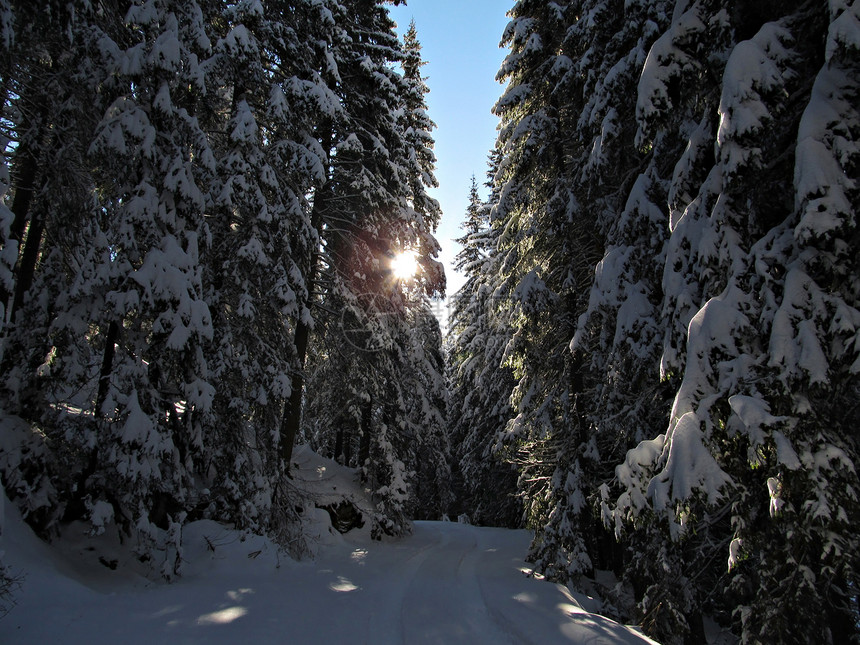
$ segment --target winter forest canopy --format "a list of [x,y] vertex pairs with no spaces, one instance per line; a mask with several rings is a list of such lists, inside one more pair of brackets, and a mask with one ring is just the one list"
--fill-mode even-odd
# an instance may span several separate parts
[[399,40],[384,0],[125,0],[0,0],[1,188],[0,474],[7,495],[42,536],[55,539],[70,521],[88,521],[94,534],[119,530],[157,577],[181,576],[183,526],[205,518],[270,536],[297,557],[310,550],[302,519],[312,506],[290,476],[292,448],[300,443],[355,469],[375,502],[371,528],[376,537],[408,535],[412,520],[467,514],[475,524],[533,529],[529,559],[546,578],[575,586],[610,569],[621,583],[601,589],[608,609],[663,643],[704,643],[704,619],[717,621],[744,643],[858,642],[860,486],[855,465],[860,447],[860,0],[519,0],[508,11],[497,141],[489,156],[486,200],[473,182],[457,268],[465,274],[444,340],[428,300],[446,287],[438,255],[433,143],[419,36],[413,24]]

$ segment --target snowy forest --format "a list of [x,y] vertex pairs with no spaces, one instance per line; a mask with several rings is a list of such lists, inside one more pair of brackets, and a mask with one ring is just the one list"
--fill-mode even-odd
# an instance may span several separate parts
[[[602,588],[605,615],[635,624],[660,643],[705,643],[705,621],[715,621],[742,643],[847,643],[860,641],[860,483],[855,465],[860,443],[860,0],[518,0],[507,12],[496,145],[488,154],[485,199],[473,178],[457,263],[467,282],[449,297],[451,316],[444,338],[430,301],[446,292],[438,241],[434,145],[418,30],[412,24],[399,39],[385,0],[0,0],[0,129],[4,151],[0,174],[0,373],[0,474],[7,496],[41,537],[55,540],[71,521],[121,533],[157,577],[182,577],[182,528],[202,518],[270,537],[296,558],[314,551],[303,528],[311,507],[292,474],[295,445],[351,466],[374,501],[371,534],[385,541],[410,534],[413,521],[459,516],[479,525],[532,530],[528,559],[543,577],[574,587],[612,571],[618,584]],[[413,274],[392,269],[404,253],[418,260]]]

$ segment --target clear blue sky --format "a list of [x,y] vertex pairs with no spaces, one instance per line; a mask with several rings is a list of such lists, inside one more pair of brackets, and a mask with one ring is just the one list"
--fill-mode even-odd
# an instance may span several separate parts
[[514,0],[408,0],[408,6],[388,7],[401,35],[407,30],[410,20],[415,21],[423,58],[427,63],[423,69],[430,91],[427,97],[429,115],[438,126],[434,133],[437,162],[436,174],[440,187],[430,193],[440,202],[443,213],[437,237],[442,247],[441,259],[445,264],[449,297],[461,286],[463,279],[453,272],[452,261],[459,248],[452,240],[463,235],[460,225],[464,218],[472,174],[476,176],[484,198],[488,154],[495,142],[498,119],[491,114],[491,108],[501,95],[503,87],[494,80],[507,50],[499,49],[498,45],[507,22],[506,12],[514,5]]

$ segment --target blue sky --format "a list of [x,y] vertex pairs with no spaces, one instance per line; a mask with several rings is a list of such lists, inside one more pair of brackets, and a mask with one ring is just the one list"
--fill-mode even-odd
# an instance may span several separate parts
[[494,79],[507,50],[497,48],[508,19],[505,12],[514,4],[513,0],[409,0],[408,5],[390,6],[391,15],[398,25],[398,35],[405,33],[411,19],[415,20],[423,58],[427,63],[423,69],[431,92],[427,96],[429,114],[438,127],[434,133],[437,162],[436,174],[440,187],[430,193],[440,202],[443,214],[437,237],[442,247],[441,260],[445,263],[449,297],[459,288],[464,280],[455,274],[451,265],[458,248],[452,240],[463,235],[460,225],[464,218],[472,174],[477,177],[483,198],[488,154],[495,142],[498,119],[489,112],[504,88]]

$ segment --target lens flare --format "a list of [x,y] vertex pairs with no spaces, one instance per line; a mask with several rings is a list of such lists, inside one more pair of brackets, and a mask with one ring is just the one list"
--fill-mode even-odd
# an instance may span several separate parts
[[391,266],[393,274],[398,280],[407,280],[412,278],[417,271],[418,267],[417,254],[413,251],[405,251],[396,255],[392,260]]

